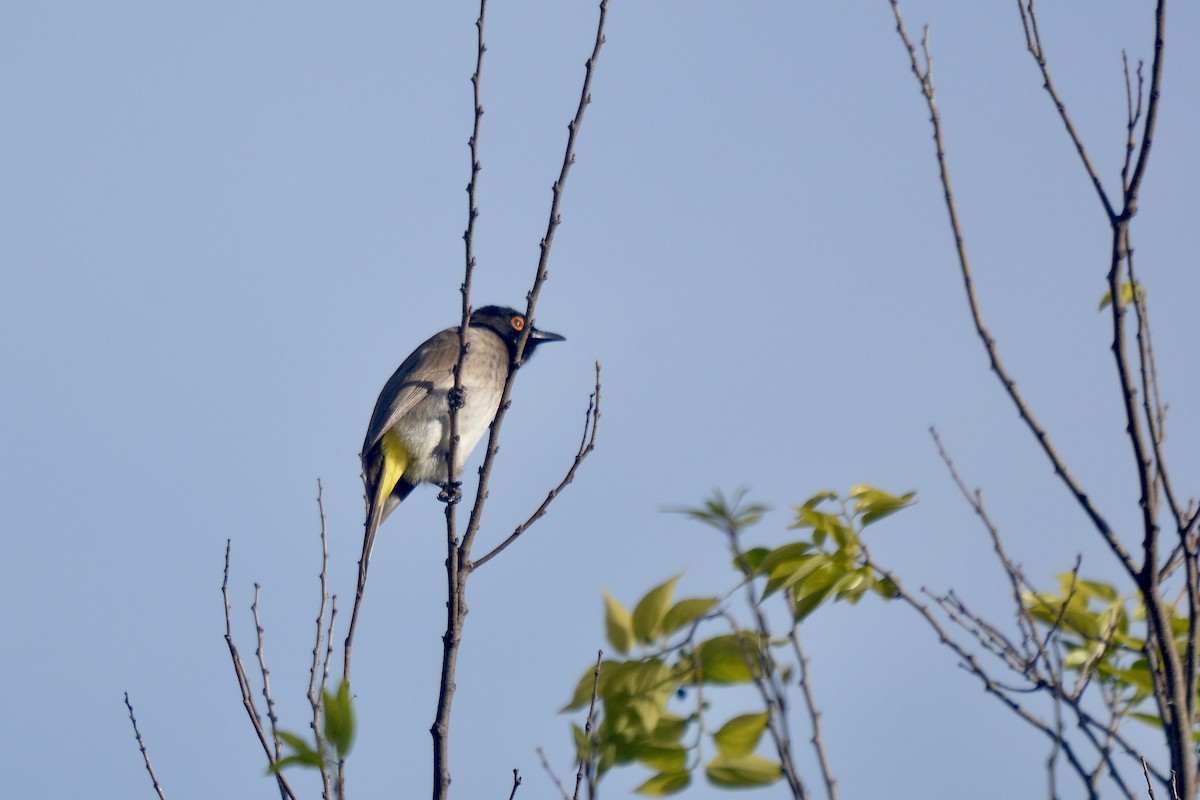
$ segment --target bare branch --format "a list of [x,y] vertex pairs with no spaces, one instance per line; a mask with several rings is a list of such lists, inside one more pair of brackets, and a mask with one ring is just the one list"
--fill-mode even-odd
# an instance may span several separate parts
[[149,757],[147,749],[141,736],[130,700],[127,691],[124,695],[124,701],[127,707],[132,726],[135,734],[135,739],[144,762],[145,767],[150,777],[154,789],[160,800],[166,800],[165,794],[159,783]]
[[[803,693],[809,714],[812,731],[811,742],[821,770],[829,800],[838,800],[837,781],[830,764],[821,726],[822,714],[816,705],[815,696],[811,686],[809,662],[800,642],[798,634],[798,625],[793,625],[788,634],[798,661],[799,676],[798,681]],[[790,599],[789,604],[794,606],[794,599]],[[790,597],[792,591],[789,587],[787,591]]]
[[[598,695],[598,686],[603,656],[603,650],[598,650],[597,660],[594,672],[593,685],[589,710],[585,724],[585,735],[590,744],[594,741],[592,732]],[[594,763],[592,763],[594,753],[590,753],[588,759],[580,759],[576,777],[575,788],[572,800],[579,800],[580,790],[585,771],[591,774],[594,770]],[[594,752],[594,743],[591,748]]]
[[[548,275],[547,266],[554,235],[561,220],[560,209],[562,195],[571,166],[575,160],[575,143],[582,123],[585,110],[591,101],[590,89],[596,63],[605,38],[604,32],[610,0],[600,0],[596,35],[591,56],[587,61],[584,79],[576,114],[568,126],[569,132],[559,177],[554,183],[547,230],[539,245],[540,255],[533,284],[527,296],[526,318],[533,324],[536,303]],[[473,508],[460,550],[464,555],[468,554],[480,524],[483,505],[487,496],[487,488],[498,448],[499,432],[511,400],[512,387],[518,370],[514,369],[509,374],[503,389],[498,411],[492,423]],[[535,326],[528,324],[517,342],[515,364],[519,366],[523,358],[528,337]],[[470,558],[459,558],[466,564]]]
[[451,778],[448,766],[449,717],[455,687],[454,679],[463,626],[467,612],[465,597],[472,545],[479,530],[491,475],[498,449],[498,437],[510,403],[514,384],[533,325],[536,302],[547,276],[548,259],[554,232],[560,220],[559,205],[570,166],[574,161],[574,147],[584,110],[590,102],[590,87],[594,69],[603,41],[609,0],[601,0],[595,43],[587,64],[579,106],[571,123],[562,169],[554,187],[547,233],[540,245],[541,253],[533,285],[527,296],[526,325],[516,345],[512,369],[508,372],[495,416],[492,421],[470,517],[460,540],[457,534],[457,502],[459,494],[453,467],[458,444],[457,411],[462,402],[461,368],[466,352],[466,327],[469,321],[470,280],[474,266],[472,230],[477,212],[474,196],[478,168],[478,131],[482,108],[479,98],[479,79],[485,47],[483,40],[486,0],[481,0],[478,22],[478,47],[475,78],[475,128],[470,142],[472,158],[472,181],[468,188],[470,209],[466,239],[466,268],[463,286],[463,315],[459,330],[460,354],[455,369],[455,384],[450,396],[450,443],[447,456],[446,516],[447,546],[447,624],[443,639],[443,654],[438,703],[434,722],[430,729],[434,747],[434,800],[445,800]]
[[[446,522],[447,620],[443,643],[443,658],[435,720],[430,729],[433,745],[434,800],[447,797],[451,778],[448,762],[449,715],[454,693],[457,656],[466,609],[464,598],[466,573],[461,569],[462,559],[458,536],[457,507],[461,496],[455,471],[459,443],[458,414],[465,401],[462,371],[468,351],[467,333],[471,314],[471,287],[476,260],[474,252],[474,230],[478,215],[477,196],[478,178],[481,167],[479,156],[479,140],[483,110],[481,98],[481,80],[486,45],[484,40],[487,0],[480,0],[477,28],[476,65],[471,79],[473,90],[473,127],[469,143],[471,171],[468,187],[468,221],[464,236],[464,280],[460,287],[462,301],[459,329],[459,355],[453,369],[453,386],[448,396],[449,440],[446,455]],[[505,383],[507,388],[513,377],[511,369]],[[504,410],[503,398],[498,410]],[[476,508],[482,508],[478,496]]]
[[486,555],[470,564],[469,569],[473,570],[486,563],[505,549],[547,512],[548,507],[565,487],[572,483],[581,464],[594,449],[598,422],[600,415],[601,384],[600,377],[600,361],[595,362],[596,376],[595,388],[589,399],[585,415],[582,438],[572,464],[559,484],[550,491],[539,507],[502,542]]
[[[326,610],[329,603],[327,580],[329,554],[327,535],[327,521],[323,506],[323,486],[318,478],[316,499],[320,521],[321,569],[319,576],[320,599],[318,613],[315,622],[315,638],[310,669],[310,678],[307,695],[312,713],[310,726],[314,733],[316,752],[324,752],[324,739],[321,721],[321,701],[328,674],[328,662],[332,649],[332,613],[328,622],[330,628],[323,671],[321,654],[326,624]],[[331,794],[330,775],[323,761],[319,768],[322,781],[322,798],[330,800]]]
[[[905,589],[897,576],[872,559],[866,544],[861,544],[861,550],[865,564],[883,576],[895,586],[899,597],[923,619],[935,633],[942,644],[947,647],[959,658],[962,668],[979,679],[985,691],[996,698],[1020,718],[1045,735],[1053,741],[1057,740],[1055,728],[1031,712],[1014,699],[1002,686],[987,673],[974,654],[957,642],[940,623],[927,606]],[[1088,771],[1082,763],[1072,744],[1068,741],[1062,741],[1061,746],[1068,763],[1086,784]]]
[[541,747],[537,747],[536,751],[540,758],[543,767],[552,780],[560,795],[565,800],[571,800],[571,798],[559,777],[550,765],[545,753]]
[[1020,569],[1008,556],[997,527],[991,519],[985,507],[981,490],[970,491],[958,472],[943,444],[936,428],[931,426],[929,430],[939,454],[960,492],[984,525],[992,542],[993,549],[1009,582],[1017,620],[1025,648],[1025,659],[1034,656],[1029,648],[1029,644],[1037,644],[1040,658],[1048,662],[1048,657],[1037,633],[1035,624],[1028,609],[1022,599],[1022,590],[1024,582]]
[[1049,70],[1032,0],[1016,0],[1024,29],[1027,49],[1037,64],[1041,72],[1044,88],[1051,98],[1108,217],[1114,220],[1117,215],[1079,134],[1055,86]]
[[1149,800],[1155,800],[1155,795],[1152,784],[1146,759],[1143,757],[1141,761],[1143,769],[1143,773],[1146,781]]
[[[227,539],[225,555],[223,578],[221,589],[224,607],[226,631],[225,638],[230,654],[244,705],[252,726],[260,742],[269,763],[275,762],[272,745],[264,729],[260,715],[256,707],[250,682],[246,674],[244,666],[232,636],[230,606],[228,592],[228,584],[231,544],[231,540]],[[296,800],[296,796],[282,772],[276,772],[275,776],[282,796]]]
[[513,780],[512,791],[511,789],[509,800],[514,800],[518,788],[521,784],[522,780],[519,774],[519,770],[514,768],[513,771]]
[[252,613],[256,629],[257,644],[255,653],[258,661],[263,682],[262,693],[267,705],[267,715],[271,728],[271,736],[274,743],[274,760],[282,759],[282,745],[277,733],[278,718],[276,713],[275,704],[270,687],[270,671],[266,664],[264,640],[264,631],[259,614],[260,584],[254,583],[254,599],[251,605]]
[[1127,106],[1126,147],[1124,161],[1121,173],[1123,190],[1128,192],[1129,184],[1129,172],[1136,146],[1136,129],[1142,113],[1144,84],[1143,67],[1143,62],[1139,60],[1136,72],[1137,83],[1136,103],[1131,81],[1128,58],[1126,52],[1122,51],[1123,72],[1125,83]]
[[1163,62],[1165,38],[1165,18],[1166,0],[1157,0],[1155,14],[1155,39],[1145,123],[1142,131],[1141,146],[1133,172],[1125,192],[1125,216],[1132,217],[1136,212],[1138,195],[1144,175],[1153,141],[1156,126],[1163,79]]
[[1057,476],[1061,479],[1128,573],[1133,577],[1138,571],[1126,548],[1094,505],[1086,492],[1073,476],[1047,434],[1033,413],[1001,359],[995,340],[984,322],[974,283],[973,275],[951,183],[941,122],[931,70],[931,57],[927,36],[923,43],[925,56],[924,67],[906,30],[897,0],[891,0],[899,36],[909,56],[911,70],[917,79],[929,110],[944,198],[955,243],[963,281],[976,330],[983,344],[993,370],[1018,411],[1020,417],[1032,433],[1051,463]]

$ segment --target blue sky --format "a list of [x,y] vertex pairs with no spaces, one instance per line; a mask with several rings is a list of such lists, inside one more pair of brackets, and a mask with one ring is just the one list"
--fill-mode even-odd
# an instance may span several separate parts
[[[227,661],[219,591],[225,538],[233,539],[231,586],[240,648],[253,655],[252,584],[260,583],[274,689],[288,728],[302,729],[319,560],[316,479],[324,483],[334,587],[348,611],[363,519],[357,453],[378,389],[415,344],[458,319],[476,9],[473,4],[113,3],[15,4],[0,30],[0,329],[5,386],[0,419],[7,655],[0,670],[10,699],[3,742],[13,797],[150,796],[120,697],[129,690],[160,778],[174,799],[272,794]],[[759,533],[782,542],[790,503],[861,482],[918,494],[919,504],[877,527],[874,551],[915,587],[959,587],[979,610],[1003,617],[1007,592],[984,535],[950,481],[926,432],[935,423],[969,484],[983,486],[991,511],[1031,578],[1048,583],[1082,551],[1087,574],[1116,574],[997,386],[970,325],[935,173],[929,125],[886,3],[615,3],[536,320],[569,340],[542,350],[517,385],[481,542],[499,542],[555,484],[575,451],[596,359],[604,364],[604,412],[597,451],[545,520],[473,579],[453,727],[454,794],[499,797],[520,767],[524,797],[553,795],[533,750],[543,745],[562,773],[570,770],[567,720],[556,713],[602,642],[602,589],[628,602],[682,569],[681,593],[708,594],[731,579],[722,541],[665,509],[743,486],[774,508]],[[1136,530],[1136,493],[1117,402],[1106,318],[1096,313],[1107,266],[1107,223],[1028,57],[1013,3],[905,2],[910,31],[929,21],[949,156],[985,313],[1010,368],[1078,476],[1120,530]],[[867,603],[817,613],[805,633],[842,796],[954,796],[967,784],[978,799],[1041,796],[1046,745],[982,692],[904,608]],[[595,25],[593,2],[528,2],[489,9],[474,303],[523,304]],[[426,788],[444,606],[441,505],[422,488],[381,529],[354,659],[361,727],[349,786],[356,797]],[[1196,318],[1200,11],[1178,3],[1171,10],[1162,115],[1133,238],[1153,317],[1177,484],[1192,496],[1200,480]],[[1055,76],[1105,181],[1117,182],[1126,104],[1119,56],[1151,57],[1148,8],[1109,2],[1043,7],[1042,28]],[[608,793],[621,795],[647,774],[614,774]]]

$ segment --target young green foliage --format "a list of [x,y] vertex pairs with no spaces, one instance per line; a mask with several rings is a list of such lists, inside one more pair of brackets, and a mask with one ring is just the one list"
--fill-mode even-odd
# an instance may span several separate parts
[[[598,704],[590,740],[581,725],[571,725],[578,759],[593,769],[596,781],[614,767],[638,763],[654,772],[636,791],[644,796],[663,797],[686,789],[701,766],[708,783],[723,788],[745,788],[772,784],[784,776],[783,752],[758,753],[781,705],[748,710],[717,724],[708,720],[710,695],[724,686],[784,687],[791,682],[798,666],[787,658],[788,632],[772,633],[760,605],[780,601],[795,626],[828,600],[856,602],[869,591],[887,600],[895,596],[897,587],[867,566],[860,545],[861,530],[912,503],[913,494],[894,495],[868,485],[853,486],[845,498],[834,492],[820,492],[797,507],[790,529],[806,532],[801,538],[775,547],[744,547],[740,540],[746,529],[760,522],[767,507],[743,502],[743,491],[727,498],[718,491],[699,507],[676,510],[724,534],[733,552],[734,580],[723,596],[674,598],[680,574],[647,591],[633,606],[633,611],[606,591],[604,595],[605,631],[611,650],[621,656],[602,661],[596,688]],[[564,711],[585,710],[591,703],[594,671],[585,671]],[[748,589],[753,601],[749,621],[738,622],[728,606]]]
[[[1122,305],[1128,305],[1133,302],[1135,295],[1140,299],[1144,296],[1144,291],[1140,285],[1129,281],[1121,282],[1120,289],[1120,297]],[[1098,311],[1102,311],[1112,303],[1112,295],[1111,291],[1106,291],[1100,301]]]
[[[1130,623],[1145,620],[1144,608],[1139,596],[1122,597],[1115,586],[1104,582],[1078,579],[1074,572],[1059,575],[1060,592],[1025,592],[1021,599],[1030,616],[1049,633],[1054,632],[1064,649],[1063,667],[1082,677],[1094,677],[1109,690],[1123,712],[1143,722],[1161,727],[1161,719],[1157,713],[1134,712],[1153,696],[1152,674],[1145,658],[1145,640],[1130,633]],[[1188,627],[1186,618],[1173,609],[1169,619],[1178,649],[1182,655],[1187,648]]]
[[268,766],[267,774],[273,774],[290,767],[297,766],[317,769],[334,767],[347,756],[352,748],[356,727],[352,700],[347,681],[341,681],[335,693],[327,689],[322,691],[322,735],[311,744],[298,734],[282,730],[277,731],[277,736],[290,751],[286,756]]

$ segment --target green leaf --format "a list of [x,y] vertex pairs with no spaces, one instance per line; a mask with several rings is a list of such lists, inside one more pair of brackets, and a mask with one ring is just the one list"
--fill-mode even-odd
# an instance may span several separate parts
[[296,752],[316,752],[307,742],[304,738],[297,734],[283,730],[279,730],[275,732],[279,739]]
[[614,766],[616,762],[616,752],[617,748],[613,745],[601,742],[598,751],[598,758],[596,764],[597,776],[601,776]]
[[323,724],[325,737],[333,746],[339,758],[344,758],[351,750],[355,734],[355,721],[352,700],[348,683],[344,680],[339,683],[336,694],[323,690]]
[[812,553],[814,547],[809,542],[798,541],[786,544],[769,551],[760,561],[757,567],[758,574],[769,574],[782,564],[789,562],[796,562],[801,561]]
[[266,772],[269,775],[278,773],[292,766],[303,766],[313,768],[318,768],[322,766],[322,761],[318,755],[315,759],[308,755],[290,755],[268,765]]
[[571,722],[571,728],[572,736],[576,750],[576,761],[587,762],[590,758],[590,751],[591,749],[587,734],[582,726]]
[[636,748],[635,760],[644,765],[656,770],[661,773],[673,773],[683,771],[686,766],[687,751],[681,746],[664,746],[648,744],[642,744]]
[[659,657],[642,661],[633,661],[625,662],[617,666],[606,680],[604,675],[601,676],[602,693],[607,699],[621,694],[636,695],[657,692],[662,692],[668,695],[673,691],[671,670]]
[[[584,708],[590,705],[595,677],[595,670],[594,665],[584,673],[578,682],[571,699],[564,707],[560,709],[560,713]],[[601,671],[599,685],[599,696],[603,696],[605,683],[618,668],[627,662],[606,659],[601,664]]]
[[670,635],[709,613],[719,602],[719,598],[686,598],[676,603],[666,614],[662,622],[662,631],[664,635]]
[[1097,645],[1096,647],[1088,648],[1076,648],[1067,653],[1063,659],[1063,666],[1069,669],[1077,670],[1094,657],[1098,656],[1103,647]]
[[897,496],[866,484],[860,484],[850,489],[850,497],[855,500],[855,510],[862,515],[860,523],[863,527],[867,526],[911,504],[916,492],[909,492],[903,495]]
[[689,785],[691,777],[687,771],[679,772],[663,772],[652,777],[635,789],[636,792],[645,796],[656,797],[666,796],[677,793]]
[[606,733],[611,734],[621,734],[626,740],[651,736],[655,730],[668,702],[679,686],[679,682],[671,668],[659,659],[651,659],[644,662],[638,661],[626,662],[617,666],[603,684]]
[[1116,587],[1111,584],[1097,581],[1085,580],[1077,580],[1075,584],[1076,591],[1095,597],[1107,603],[1114,603],[1120,601],[1120,596]]
[[826,490],[817,493],[805,501],[802,505],[803,507],[814,508],[824,502],[829,501],[837,500],[839,497],[838,493],[831,490]]
[[814,573],[829,566],[831,562],[830,556],[824,553],[813,553],[798,560],[784,562],[778,565],[772,572],[764,589],[763,595],[764,599],[784,589],[790,588],[805,580]]
[[875,581],[871,588],[876,594],[885,599],[890,600],[899,596],[899,587],[889,578],[879,575]]
[[857,603],[865,592],[870,589],[875,577],[870,568],[864,566],[845,575],[837,584],[835,588],[837,600],[843,600],[853,605]]
[[734,757],[744,756],[754,752],[766,727],[769,717],[767,712],[757,713],[740,715],[729,720],[713,736],[715,745],[723,755]]
[[[1120,287],[1120,296],[1122,305],[1128,305],[1133,301],[1135,286],[1138,293],[1139,300],[1144,295],[1142,287],[1138,284],[1134,284],[1129,282],[1123,282]],[[1098,311],[1102,311],[1112,303],[1112,295],[1111,290],[1105,292],[1099,304]]]
[[775,782],[781,777],[782,771],[779,764],[754,754],[738,757],[732,757],[721,754],[715,757],[706,765],[706,774],[710,782],[718,786],[735,787],[743,787],[764,786]]
[[[814,534],[828,535],[831,529],[843,525],[836,515],[820,511],[806,504],[795,508],[798,516],[788,529],[809,528],[814,529]],[[818,537],[814,536],[814,542]]]
[[[744,633],[746,639],[744,648],[738,636],[730,634],[703,641],[697,647],[697,656],[700,663],[701,679],[707,683],[746,683],[752,681],[757,673],[761,673],[762,667],[757,638]],[[750,664],[755,668],[752,674]],[[749,654],[749,665],[746,659]]]
[[794,594],[795,600],[794,621],[798,623],[807,617],[829,598],[838,587],[838,582],[846,577],[846,570],[831,561],[825,568],[810,575],[808,579],[798,586]]
[[657,744],[672,744],[681,741],[688,727],[689,720],[670,713],[662,713],[651,737],[652,741]]
[[1132,718],[1144,723],[1161,729],[1163,726],[1162,720],[1157,715],[1142,713],[1131,713],[1130,715]]
[[1119,672],[1118,679],[1125,685],[1133,688],[1140,696],[1149,696],[1153,691],[1153,679],[1145,659],[1143,658],[1137,660],[1127,668]]
[[633,643],[633,628],[631,615],[627,608],[605,590],[604,593],[606,638],[619,653],[624,654],[628,653]]
[[748,527],[757,523],[769,508],[764,505],[755,503],[743,505],[742,502],[748,491],[743,489],[736,492],[729,501],[720,490],[714,491],[701,507],[688,507],[668,509],[670,511],[683,514],[726,533],[730,528],[738,530]]
[[267,774],[274,774],[293,765],[320,768],[324,763],[324,757],[299,735],[279,729],[276,734],[280,740],[290,748],[293,752],[284,758],[270,764],[267,769]]
[[665,697],[661,703],[654,696],[638,696],[629,699],[626,706],[638,720],[641,736],[648,736],[654,731],[662,714],[665,710]]
[[670,607],[676,583],[681,576],[677,575],[648,592],[638,603],[632,615],[632,627],[634,635],[639,642],[648,644],[656,640],[661,633],[665,615]]
[[[755,547],[742,553],[742,558],[744,562],[752,571],[757,572],[760,567],[762,560],[771,552],[768,548],[762,547]],[[735,556],[734,563],[735,568],[742,569],[738,562],[738,560]]]

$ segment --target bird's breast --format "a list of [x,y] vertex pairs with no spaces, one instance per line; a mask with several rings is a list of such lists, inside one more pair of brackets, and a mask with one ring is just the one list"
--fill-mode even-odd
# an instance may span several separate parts
[[[507,347],[493,332],[473,330],[468,338],[470,345],[463,367],[462,378],[465,400],[457,415],[459,442],[456,453],[455,471],[460,472],[471,453],[488,429],[496,413],[508,371],[509,357]],[[446,475],[445,457],[449,446],[450,434],[448,388],[431,392],[397,423],[396,429],[402,440],[408,443],[414,459],[404,477],[411,482],[444,482]]]

